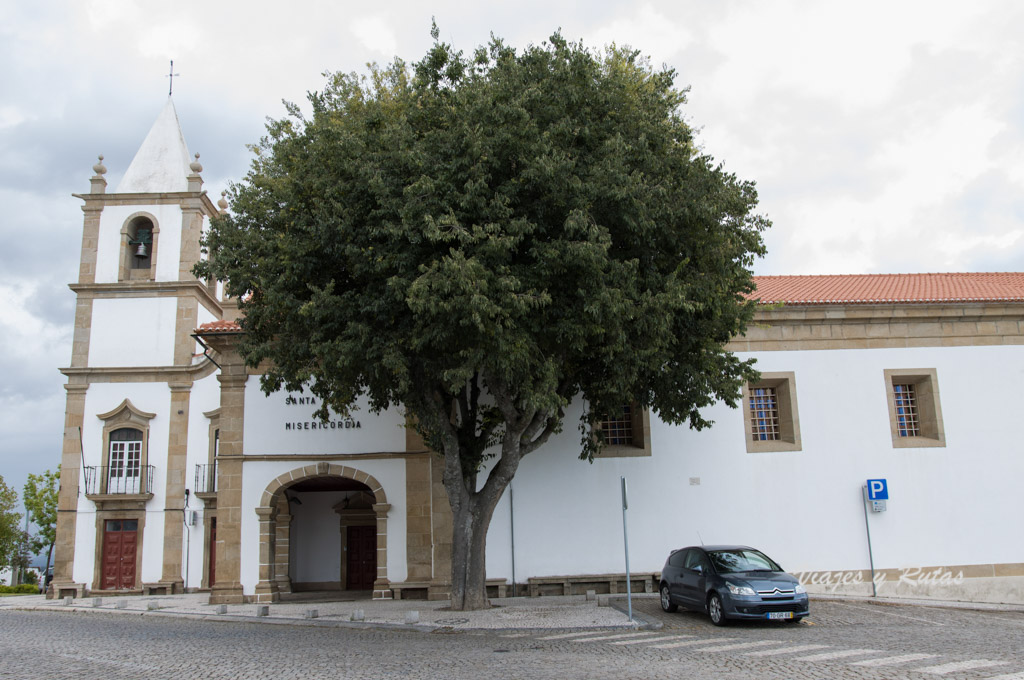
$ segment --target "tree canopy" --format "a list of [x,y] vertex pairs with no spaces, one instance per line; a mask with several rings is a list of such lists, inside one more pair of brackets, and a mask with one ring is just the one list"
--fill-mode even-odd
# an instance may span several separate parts
[[48,573],[56,536],[57,511],[59,490],[60,470],[59,465],[56,471],[46,471],[40,475],[30,474],[23,489],[24,505],[31,521],[37,528],[33,550],[37,551],[47,549],[47,561],[44,574]]
[[[244,313],[240,351],[251,366],[270,359],[264,389],[312,390],[327,408],[343,413],[364,393],[375,409],[402,403],[431,447],[445,456],[445,485],[456,521],[453,542],[453,607],[481,606],[483,539],[494,506],[523,456],[537,449],[562,427],[563,408],[579,397],[587,405],[580,425],[581,457],[590,459],[602,444],[593,424],[627,404],[654,410],[663,421],[706,427],[701,409],[720,399],[734,406],[743,381],[755,375],[752,365],[723,350],[726,342],[744,330],[753,312],[750,266],[763,251],[761,232],[769,223],[756,213],[755,185],[736,179],[699,148],[681,110],[687,96],[670,69],[655,69],[636,51],[612,46],[599,52],[555,36],[518,52],[496,39],[468,56],[437,40],[412,67],[399,60],[365,75],[329,73],[324,91],[309,94],[310,114],[291,104],[288,118],[270,121],[248,175],[230,190],[233,214],[216,219],[205,243],[209,256],[196,273],[222,279]],[[465,561],[478,563],[479,579],[455,573]]]
[[0,478],[0,566],[11,566],[19,556],[23,533],[20,525],[22,517],[21,513],[16,512],[18,501],[16,491],[6,485],[1,475]]

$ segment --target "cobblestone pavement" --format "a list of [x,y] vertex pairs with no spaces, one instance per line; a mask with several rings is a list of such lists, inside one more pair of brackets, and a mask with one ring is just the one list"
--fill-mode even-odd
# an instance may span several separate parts
[[661,613],[656,600],[637,599],[633,607],[639,616],[663,625],[660,629],[474,630],[469,632],[440,627],[432,632],[394,627],[317,627],[103,612],[23,611],[0,609],[0,678],[212,678],[216,679],[419,678],[673,678],[697,675],[719,678],[850,678],[873,680],[882,678],[1024,680],[1024,613],[1011,611],[978,611],[837,601],[813,601],[811,616],[800,624],[747,623],[716,629],[702,613]]

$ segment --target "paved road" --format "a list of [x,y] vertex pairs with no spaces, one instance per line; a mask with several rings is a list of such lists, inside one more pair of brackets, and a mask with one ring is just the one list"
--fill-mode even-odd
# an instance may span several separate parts
[[665,623],[660,631],[515,631],[428,633],[390,629],[325,628],[88,612],[0,611],[0,678],[213,678],[238,679],[397,678],[422,679],[473,678],[672,678],[696,676],[719,678],[853,678],[871,680],[883,678],[1024,680],[1024,614],[837,602],[814,602],[812,616],[800,624],[746,624],[715,629],[703,615],[687,612],[668,615],[660,612],[655,601],[637,601],[637,613]]

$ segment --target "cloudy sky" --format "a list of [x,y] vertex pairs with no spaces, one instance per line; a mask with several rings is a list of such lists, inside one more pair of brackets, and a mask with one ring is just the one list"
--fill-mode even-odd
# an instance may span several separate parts
[[96,156],[104,153],[111,188],[116,185],[167,97],[169,60],[174,59],[174,99],[189,149],[201,154],[207,190],[214,196],[245,173],[250,157],[245,145],[260,138],[266,116],[283,116],[282,99],[303,103],[307,91],[321,88],[323,71],[362,71],[368,61],[417,60],[428,49],[431,17],[435,16],[443,39],[469,51],[493,33],[518,46],[544,41],[555,29],[588,45],[628,44],[677,70],[677,84],[691,86],[686,116],[699,131],[702,147],[740,177],[758,182],[762,210],[775,224],[766,239],[770,254],[755,265],[756,274],[786,274],[1022,270],[1024,254],[1024,3],[1014,0],[879,2],[679,0],[623,1],[522,0],[512,3],[388,0],[375,2],[234,0],[155,2],[136,0],[0,0],[0,436],[0,475],[20,492],[26,475],[59,463],[64,401],[60,368],[69,364],[74,297],[66,285],[76,279],[82,224],[81,202],[71,192],[87,192]]

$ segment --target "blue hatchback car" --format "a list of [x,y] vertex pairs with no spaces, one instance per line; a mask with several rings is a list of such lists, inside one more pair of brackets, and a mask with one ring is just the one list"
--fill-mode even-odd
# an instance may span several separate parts
[[715,625],[724,626],[731,619],[762,620],[782,620],[792,623],[798,622],[809,613],[809,601],[804,587],[764,553],[750,547],[722,545],[718,546],[694,546],[673,551],[669,556],[661,573],[660,586],[660,598],[662,609],[667,612],[675,612],[679,607],[707,612]]

